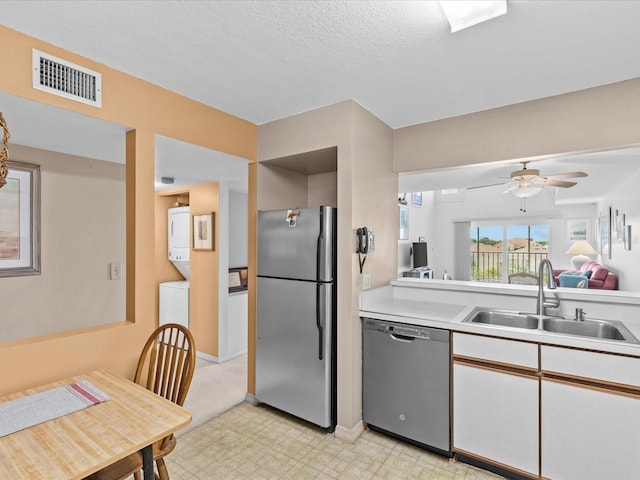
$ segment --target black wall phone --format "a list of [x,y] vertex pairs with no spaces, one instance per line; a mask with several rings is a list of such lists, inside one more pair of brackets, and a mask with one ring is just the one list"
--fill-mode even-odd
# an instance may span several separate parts
[[357,253],[366,254],[374,251],[375,247],[375,237],[374,232],[366,227],[362,227],[357,229]]
[[[374,232],[366,227],[357,228],[357,246],[356,253],[358,253],[359,260],[360,272],[361,274],[363,271],[363,267],[366,260],[366,255],[374,251],[375,249],[375,237]],[[364,254],[364,258],[360,257]]]

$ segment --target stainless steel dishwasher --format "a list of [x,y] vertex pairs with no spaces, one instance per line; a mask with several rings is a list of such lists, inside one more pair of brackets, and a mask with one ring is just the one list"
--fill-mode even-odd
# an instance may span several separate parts
[[450,333],[446,330],[408,325],[362,317],[363,335],[363,419],[371,429],[385,433],[444,455],[451,458],[450,409]]

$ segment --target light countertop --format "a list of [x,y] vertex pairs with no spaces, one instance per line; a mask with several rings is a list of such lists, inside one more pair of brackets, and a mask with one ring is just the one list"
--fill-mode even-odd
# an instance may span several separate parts
[[[538,289],[527,286],[512,286],[504,291],[493,286],[467,285],[471,282],[451,282],[430,280],[426,282],[396,281],[388,286],[366,291],[361,295],[360,316],[406,324],[446,329],[451,331],[474,333],[512,339],[636,356],[640,357],[640,343],[636,344],[613,340],[600,339],[535,330],[482,324],[463,323],[464,319],[473,314],[476,307],[512,310],[522,312],[535,312],[535,300]],[[628,299],[624,296],[596,296],[575,298],[575,292],[569,289],[555,289],[557,294],[565,308],[564,312],[549,311],[551,315],[567,315],[577,305],[584,306],[586,312],[593,311],[593,315],[588,315],[587,320],[620,320],[634,336],[640,340],[640,308],[635,297]]]

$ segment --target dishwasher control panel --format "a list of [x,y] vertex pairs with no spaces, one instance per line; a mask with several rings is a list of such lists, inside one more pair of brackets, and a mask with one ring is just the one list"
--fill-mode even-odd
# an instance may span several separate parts
[[427,328],[405,325],[401,325],[383,322],[371,319],[363,319],[365,328],[376,330],[376,331],[408,337],[413,337],[427,339],[431,339],[431,330]]
[[413,337],[429,339],[430,337],[430,332],[427,330],[406,326],[408,327],[400,326],[389,326],[388,329],[389,333],[410,337]]

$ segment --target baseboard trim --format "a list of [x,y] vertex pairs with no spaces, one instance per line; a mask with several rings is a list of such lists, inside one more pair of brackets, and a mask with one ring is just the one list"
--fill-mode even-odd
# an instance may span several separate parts
[[254,394],[247,392],[245,398],[245,402],[249,403],[255,406],[258,404],[257,400]]
[[353,428],[349,429],[340,425],[336,426],[334,434],[336,438],[347,441],[351,443],[354,443],[364,431],[364,424],[361,419]]
[[226,362],[243,355],[247,354],[247,348],[240,350],[218,357],[218,363],[222,363]]
[[231,360],[241,356],[247,353],[247,349],[243,349],[232,353],[227,355],[217,357],[215,356],[198,351],[196,353],[196,357],[204,360],[216,363],[223,363]]
[[205,360],[216,363],[221,363],[217,357],[198,351],[196,351],[196,357]]

